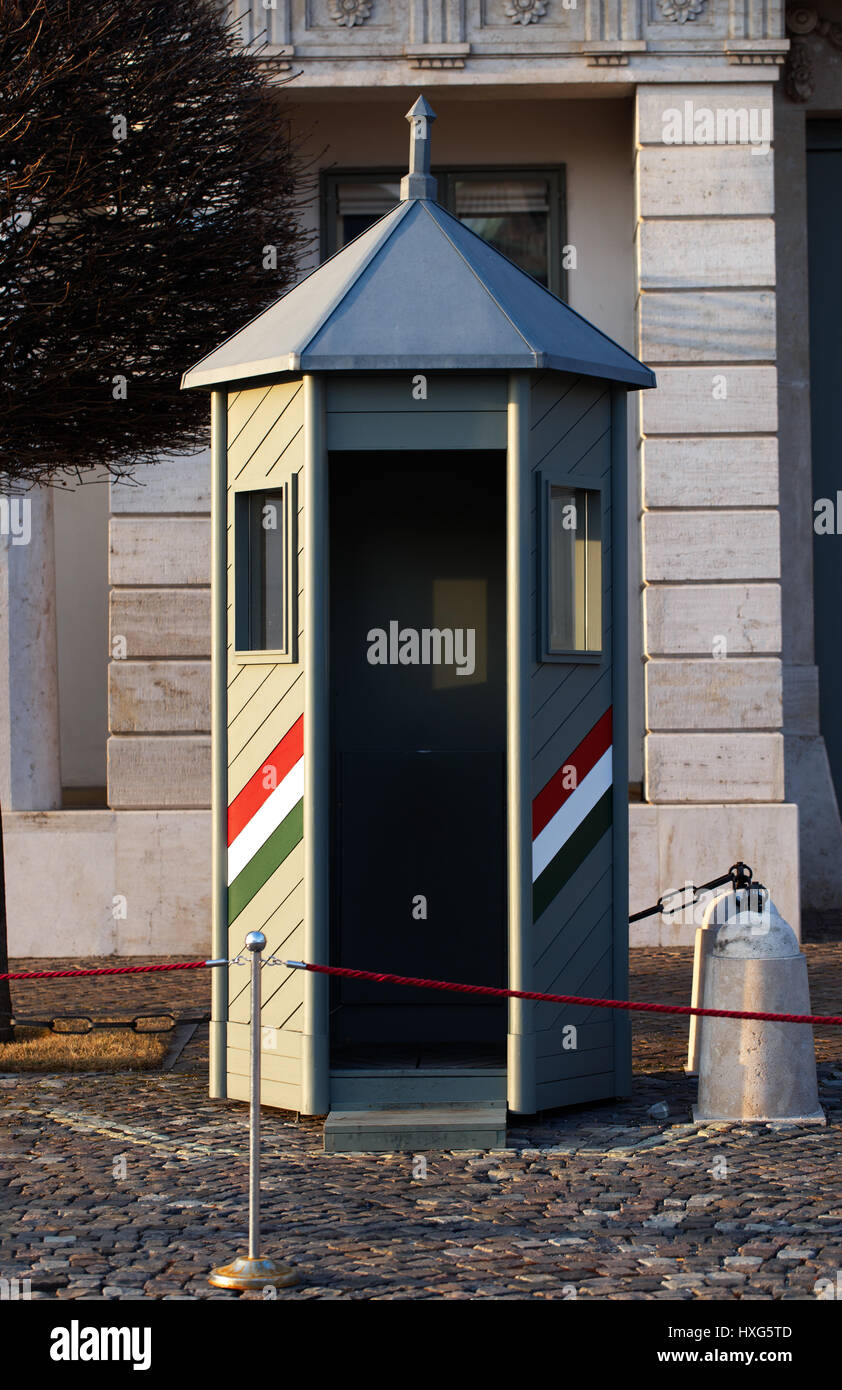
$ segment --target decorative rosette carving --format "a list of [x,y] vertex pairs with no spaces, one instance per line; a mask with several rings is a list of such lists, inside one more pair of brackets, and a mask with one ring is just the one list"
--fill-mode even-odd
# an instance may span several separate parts
[[362,24],[370,17],[372,6],[372,0],[331,0],[330,13],[332,19],[339,24],[351,27],[358,24]]
[[547,0],[508,0],[505,11],[506,16],[514,23],[524,25],[537,22],[547,13]]
[[707,0],[658,0],[658,6],[662,16],[665,20],[681,24],[695,20],[704,12]]

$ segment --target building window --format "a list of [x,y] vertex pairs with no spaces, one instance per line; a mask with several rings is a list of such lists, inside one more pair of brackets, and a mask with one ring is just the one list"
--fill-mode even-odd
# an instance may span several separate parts
[[[438,180],[439,200],[443,206],[534,278],[561,296],[565,295],[563,248],[565,224],[564,201],[564,170],[451,170],[434,171]],[[339,250],[400,202],[400,174],[396,171],[361,172],[351,171],[322,175],[322,243],[323,259]]]
[[603,534],[603,505],[601,488],[582,488],[572,483],[561,483],[541,478],[542,497],[541,516],[542,533],[540,591],[544,596],[541,661],[549,661],[598,656],[602,652]]
[[362,233],[400,201],[400,178],[371,181],[358,177],[350,177],[334,180],[331,194],[334,216],[334,222],[328,255],[340,249]]
[[295,606],[294,564],[296,553],[294,534],[296,513],[294,477],[284,487],[235,493],[235,645],[238,653],[258,652],[276,659],[294,660]]

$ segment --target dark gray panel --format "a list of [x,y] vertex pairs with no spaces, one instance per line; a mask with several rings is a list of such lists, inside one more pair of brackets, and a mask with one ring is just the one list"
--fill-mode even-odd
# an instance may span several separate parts
[[414,415],[404,411],[384,412],[377,414],[328,412],[326,419],[327,444],[328,450],[416,450],[420,448],[435,450],[474,450],[505,449],[507,440],[507,415],[499,411],[440,411]]
[[[611,963],[608,939],[610,913],[605,915],[582,944],[560,968],[556,978],[547,981],[547,993],[570,994],[591,998],[611,997]],[[539,1055],[553,1049],[551,1044],[552,1030],[568,1022],[580,1025],[593,1022],[601,1016],[600,1011],[589,1005],[562,1005],[546,1004],[546,1020],[542,1042],[539,1034]],[[610,1021],[606,1018],[606,1028],[610,1029]]]
[[842,121],[808,122],[809,149],[807,157],[809,282],[811,443],[813,498],[832,499],[836,527],[828,534],[813,531],[814,626],[816,659],[818,665],[821,724],[837,798],[842,807],[842,721],[838,718],[842,699],[842,647],[838,634],[838,597],[842,575],[842,521],[836,512],[840,499],[839,439],[842,422],[842,351],[839,328],[842,311],[842,288],[838,272],[840,217],[842,213]]
[[559,1063],[561,1074],[555,1079],[549,1079],[555,1069],[550,1059],[541,1059],[536,1065],[547,1073],[547,1078],[537,1082],[537,1109],[545,1110],[598,1101],[616,1096],[619,1092],[615,1089],[614,1074],[610,1069],[612,1058],[611,1049],[606,1052],[604,1069],[600,1071],[587,1071],[580,1075],[572,1075],[565,1072],[563,1063]]
[[[595,852],[589,855],[562,891],[567,933],[571,940],[581,940],[583,931],[595,920],[599,920],[611,908],[612,892],[610,860],[605,856]],[[550,913],[545,913],[533,926],[534,959],[538,968],[542,968],[546,953],[552,949],[557,940],[557,925]],[[555,944],[555,953],[557,958],[559,947]]]
[[[531,432],[530,462],[533,469],[542,465],[576,427],[580,421],[589,420],[589,427],[585,430],[589,436],[586,447],[590,447],[600,436],[605,428],[605,419],[600,422],[602,409],[600,403],[605,393],[605,387],[601,383],[597,386],[581,377],[574,385],[563,388],[554,405],[548,410],[541,405],[541,417]],[[581,447],[578,452],[574,449],[571,456],[575,461],[581,451]],[[533,422],[535,417],[533,396]]]
[[587,1079],[593,1076],[602,1077],[612,1068],[612,1050],[610,1045],[587,1053],[572,1051],[555,1054],[549,1057],[539,1057],[536,1068],[538,1085]]
[[329,377],[326,382],[326,412],[367,413],[403,411],[415,417],[436,412],[501,411],[505,414],[507,409],[507,377],[505,373],[477,375],[464,371],[456,373],[426,373],[426,399],[416,399],[414,383],[417,375],[410,372],[391,374],[340,376]]
[[542,1083],[537,1086],[537,1102],[539,1109],[544,1110],[610,1099],[617,1095],[614,1073],[608,1072],[599,1075]]
[[[334,770],[332,960],[412,976],[500,985],[505,981],[505,740],[506,736],[505,549],[505,455],[423,454],[416,451],[397,454],[330,454],[331,528],[331,721]],[[400,1045],[484,1043],[504,1049],[506,1006],[501,1001],[351,981],[338,981],[331,992],[334,1051],[370,1045],[388,1050]],[[445,627],[475,633],[475,670],[458,679],[453,662],[400,661],[399,631],[418,634]],[[371,634],[390,628],[388,659],[372,661]],[[419,894],[425,899],[426,916],[413,916]]]
[[542,456],[536,467],[540,468],[560,464],[570,472],[591,473],[598,476],[605,472],[610,465],[610,435],[609,398],[607,394],[593,403]]
[[[611,492],[613,451],[611,397],[603,384],[581,379],[544,377],[537,380],[532,395],[531,465],[547,474],[603,483],[604,489],[603,651],[596,661],[534,663],[531,674],[531,748],[533,796],[540,792],[617,698],[617,685],[613,669],[612,530],[616,500]],[[615,987],[613,833],[609,827],[588,849],[590,826],[580,822],[577,829],[582,857],[569,866],[569,877],[532,927],[533,978],[536,990],[601,998],[613,995]],[[616,1094],[616,1030],[613,1013],[588,1007],[543,1005],[536,1017],[539,1104],[548,1106],[572,1104]],[[562,1048],[562,1028],[574,1023],[579,1041],[576,1050]],[[540,582],[536,508],[533,514],[533,570],[537,587]],[[537,655],[538,603],[533,603],[533,652]],[[625,701],[614,712],[614,723],[626,719]]]
[[[537,794],[549,779],[572,753],[592,727],[598,714],[611,703],[611,670],[600,671],[588,680],[586,674],[592,668],[578,668],[582,673],[582,680],[573,679],[558,683],[557,690],[544,700],[533,715],[532,754],[533,795]],[[533,682],[533,697],[540,699],[541,691],[536,692]],[[546,666],[541,669],[547,671],[555,668]]]

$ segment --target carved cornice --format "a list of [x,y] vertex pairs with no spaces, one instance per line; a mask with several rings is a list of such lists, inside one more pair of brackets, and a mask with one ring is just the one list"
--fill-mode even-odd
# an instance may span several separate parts
[[[259,48],[259,59],[282,75],[294,68],[302,86],[330,86],[335,71],[343,87],[369,81],[388,86],[411,80],[406,69],[467,70],[481,81],[489,74],[505,84],[527,83],[532,73],[543,83],[561,80],[558,63],[609,69],[639,64],[650,75],[655,68],[680,68],[684,55],[700,66],[779,64],[791,44],[780,37],[781,0],[692,0],[481,0],[345,0],[214,0],[237,17],[243,45]],[[834,43],[841,27],[819,18],[815,11],[793,9],[795,42],[789,82],[794,99],[803,100],[810,84],[809,55],[798,49],[801,22]]]
[[756,39],[744,40],[733,40],[726,41],[725,51],[729,63],[733,65],[767,65],[780,66],[785,62],[789,47],[789,40],[760,40]]
[[404,48],[404,55],[413,69],[464,69],[466,59],[470,53],[470,45],[466,43],[453,45],[441,44],[432,44],[408,46]]
[[628,65],[630,56],[645,51],[646,45],[645,40],[628,40],[624,41],[613,40],[584,45],[584,53],[588,67],[616,67]]

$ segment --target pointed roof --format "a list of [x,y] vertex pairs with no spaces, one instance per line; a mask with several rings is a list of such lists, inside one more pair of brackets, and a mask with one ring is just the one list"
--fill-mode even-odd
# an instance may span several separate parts
[[636,359],[427,196],[407,198],[183,375],[182,387],[207,387],[283,373],[332,371],[552,369],[603,378],[637,389],[655,386],[655,375]]

